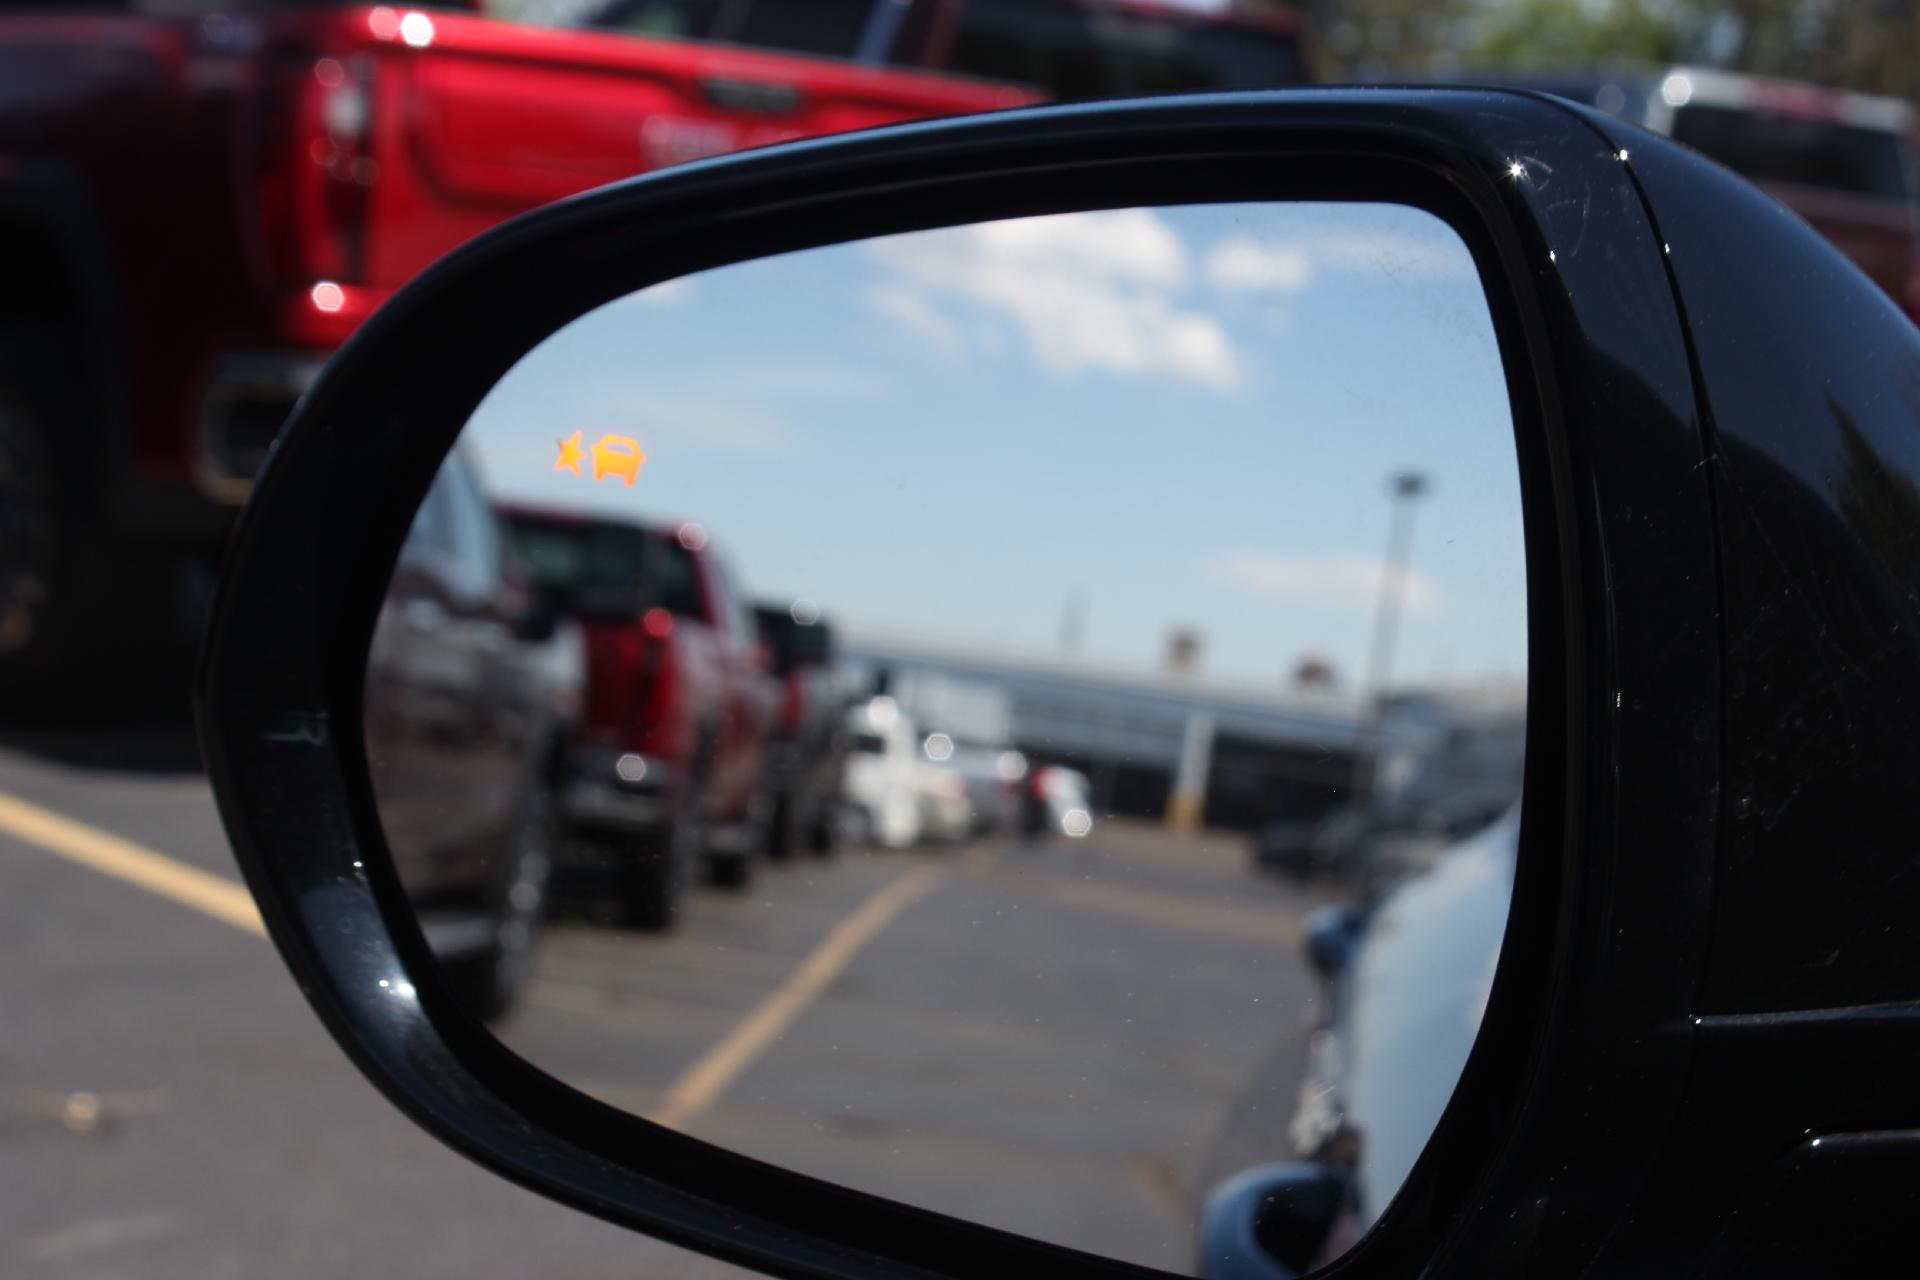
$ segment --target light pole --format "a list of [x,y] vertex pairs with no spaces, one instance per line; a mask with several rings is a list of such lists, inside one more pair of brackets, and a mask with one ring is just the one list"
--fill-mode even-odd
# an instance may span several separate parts
[[1409,470],[1395,473],[1388,479],[1392,502],[1385,560],[1380,581],[1365,688],[1375,700],[1382,696],[1390,679],[1400,612],[1403,607],[1407,566],[1410,558],[1415,502],[1428,491],[1429,481],[1423,473]]
[[1382,568],[1366,676],[1361,695],[1367,699],[1362,742],[1372,741],[1372,754],[1356,748],[1352,789],[1354,807],[1364,814],[1371,814],[1373,785],[1384,721],[1382,702],[1390,679],[1400,615],[1404,602],[1407,567],[1410,559],[1415,502],[1429,490],[1428,477],[1419,471],[1404,470],[1388,477],[1392,502],[1385,559]]

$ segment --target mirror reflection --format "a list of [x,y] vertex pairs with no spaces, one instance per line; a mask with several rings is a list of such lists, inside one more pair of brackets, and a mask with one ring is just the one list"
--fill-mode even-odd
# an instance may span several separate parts
[[526,356],[477,410],[402,548],[368,661],[367,747],[389,846],[447,983],[516,1053],[589,1094],[733,1150],[952,1215],[1182,1274],[1307,1162],[1318,1182],[1271,1231],[1302,1268],[1338,1254],[1384,1209],[1439,1119],[1480,1021],[1506,917],[1521,779],[1527,643],[1519,480],[1501,357],[1472,257],[1450,227],[1422,211],[1387,205],[1262,204],[1106,210],[915,233],[755,261],[652,287],[582,317]]

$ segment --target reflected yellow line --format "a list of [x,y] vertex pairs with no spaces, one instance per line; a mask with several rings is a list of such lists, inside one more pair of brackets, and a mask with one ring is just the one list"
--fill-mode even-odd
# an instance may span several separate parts
[[194,910],[237,929],[265,937],[264,925],[250,894],[242,885],[5,793],[0,793],[0,833]]
[[864,946],[885,929],[900,912],[933,889],[947,873],[943,868],[925,865],[878,890],[832,930],[787,979],[671,1085],[648,1118],[669,1128],[681,1128],[706,1111],[779,1039],[806,1008],[816,1000]]

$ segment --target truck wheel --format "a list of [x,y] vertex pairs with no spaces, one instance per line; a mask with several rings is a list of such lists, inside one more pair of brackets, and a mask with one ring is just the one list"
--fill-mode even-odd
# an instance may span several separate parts
[[512,872],[496,890],[491,909],[494,939],[491,944],[473,956],[448,966],[446,975],[458,999],[476,1018],[489,1022],[504,1016],[516,1002],[531,972],[533,954],[545,914],[550,880],[553,831],[551,799],[544,785],[534,785],[522,803],[514,835]]
[[619,875],[622,917],[627,926],[652,931],[670,930],[679,920],[689,872],[704,846],[704,828],[697,804],[689,803],[666,831],[628,842]]
[[49,629],[57,575],[59,506],[48,432],[42,423],[9,398],[0,398],[0,688],[12,694],[11,686],[32,678],[35,668],[47,666]]
[[823,860],[832,857],[838,847],[839,825],[835,820],[834,805],[823,804],[819,806],[807,835],[810,851],[818,858]]
[[739,890],[751,882],[754,868],[752,854],[743,852],[731,852],[723,854],[709,854],[706,865],[706,876],[708,883],[716,887]]
[[783,861],[800,847],[802,834],[797,805],[792,794],[775,798],[767,845],[769,857],[775,861]]
[[168,618],[169,566],[136,548],[116,548],[101,531],[72,459],[60,456],[59,418],[41,407],[42,398],[28,395],[17,349],[0,349],[0,713],[16,716],[99,710],[116,705],[141,682],[139,676],[158,654],[152,642],[136,650],[139,663],[132,660],[125,643],[129,626],[164,637],[166,628],[153,628],[155,618]]
[[754,877],[759,855],[769,847],[773,833],[772,825],[778,806],[773,797],[761,791],[751,799],[739,833],[733,833],[735,845],[722,851],[707,850],[705,869],[707,882],[712,886],[735,890],[743,889]]

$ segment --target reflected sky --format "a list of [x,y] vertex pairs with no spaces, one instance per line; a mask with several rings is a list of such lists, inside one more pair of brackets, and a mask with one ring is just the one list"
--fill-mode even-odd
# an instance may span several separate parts
[[[842,623],[1055,652],[1071,607],[1085,656],[1134,665],[1156,664],[1173,626],[1202,631],[1207,675],[1274,683],[1308,652],[1328,656],[1349,686],[1361,677],[1386,533],[1389,472],[1417,467],[1433,482],[1419,513],[1397,671],[1406,680],[1456,680],[1525,670],[1524,589],[1518,479],[1499,351],[1467,250],[1439,220],[1401,206],[1260,204],[1098,212],[919,233],[747,263],[654,288],[584,316],[528,356],[483,403],[468,431],[492,490],[510,500],[656,519],[699,519],[730,552],[752,595],[809,597]],[[632,435],[648,458],[633,488],[553,471],[562,438]]]

